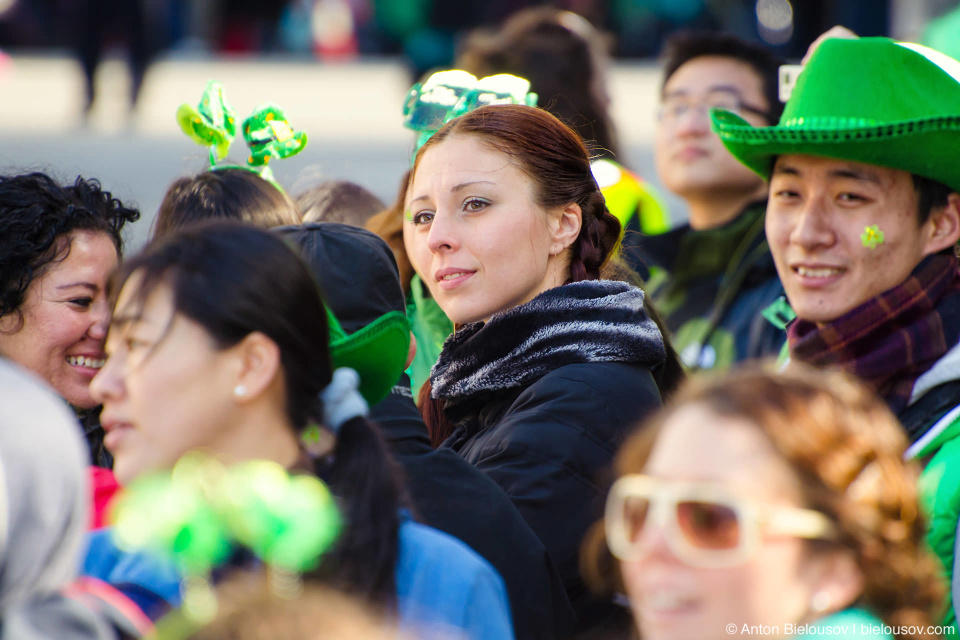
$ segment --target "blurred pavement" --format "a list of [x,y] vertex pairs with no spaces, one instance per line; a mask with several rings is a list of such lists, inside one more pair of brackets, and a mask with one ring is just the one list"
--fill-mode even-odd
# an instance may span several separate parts
[[[261,102],[274,102],[283,108],[293,128],[307,132],[310,141],[301,155],[271,165],[279,181],[293,194],[324,178],[346,178],[365,186],[387,202],[395,197],[400,175],[408,165],[412,136],[401,125],[400,106],[410,83],[402,66],[390,59],[334,64],[266,58],[156,61],[147,73],[136,113],[128,113],[129,74],[120,59],[108,59],[97,72],[98,99],[86,124],[82,115],[82,73],[78,63],[69,57],[53,55],[46,57],[10,56],[0,67],[0,172],[42,169],[69,180],[78,174],[98,178],[119,197],[138,203],[144,215],[129,237],[133,249],[146,239],[154,213],[167,186],[178,177],[205,168],[207,152],[187,139],[176,125],[174,114],[180,102],[197,103],[207,79],[218,79],[241,121]],[[614,66],[609,77],[614,113],[628,165],[656,185],[650,150],[654,125],[659,67],[637,64]],[[241,137],[231,148],[233,157],[242,160],[245,150]],[[681,217],[675,200],[670,202],[675,218]]]

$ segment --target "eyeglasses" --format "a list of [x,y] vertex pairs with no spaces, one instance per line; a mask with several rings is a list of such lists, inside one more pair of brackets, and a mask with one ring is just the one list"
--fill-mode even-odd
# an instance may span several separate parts
[[770,113],[765,109],[747,103],[740,99],[736,94],[727,92],[717,92],[709,94],[703,101],[696,102],[680,96],[667,98],[662,102],[658,111],[658,120],[667,123],[675,123],[692,110],[697,110],[700,115],[706,116],[711,109],[724,109],[742,117],[746,113],[752,113],[764,117],[768,122],[772,119]]
[[781,535],[810,539],[826,539],[835,536],[835,525],[821,512],[793,507],[756,503],[734,495],[719,486],[702,483],[666,482],[642,475],[627,475],[616,481],[611,489],[606,503],[605,524],[608,545],[612,553],[621,560],[637,559],[645,555],[643,540],[646,527],[651,521],[663,531],[670,549],[678,559],[691,566],[706,568],[730,567],[746,562],[756,550],[762,535]]

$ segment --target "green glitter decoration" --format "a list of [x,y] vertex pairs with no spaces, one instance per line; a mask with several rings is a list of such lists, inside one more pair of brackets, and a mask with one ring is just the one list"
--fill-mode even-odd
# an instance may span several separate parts
[[870,249],[874,249],[879,245],[884,243],[884,234],[877,225],[866,226],[861,237],[862,245]]

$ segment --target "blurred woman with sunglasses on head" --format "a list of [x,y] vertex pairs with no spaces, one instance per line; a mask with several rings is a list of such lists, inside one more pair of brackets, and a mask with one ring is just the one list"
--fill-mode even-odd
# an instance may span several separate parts
[[906,444],[897,420],[872,393],[840,374],[795,368],[781,375],[755,367],[688,385],[652,423],[624,445],[617,462],[618,477],[609,494],[605,519],[588,537],[584,557],[585,571],[597,586],[626,590],[641,635],[645,640],[726,638],[752,633],[777,636],[924,637],[941,621],[943,588],[939,565],[924,543],[924,528],[917,497],[917,469],[901,460]]

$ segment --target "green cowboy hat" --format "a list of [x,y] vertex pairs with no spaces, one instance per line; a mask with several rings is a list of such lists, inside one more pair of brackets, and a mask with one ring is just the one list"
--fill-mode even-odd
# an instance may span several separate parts
[[960,62],[926,47],[883,38],[828,39],[818,47],[801,74],[777,126],[755,127],[733,113],[717,109],[711,113],[713,128],[732,155],[763,178],[769,178],[774,157],[786,154],[800,154],[840,159],[902,170],[940,182],[960,192],[960,164],[957,153],[960,148]]

